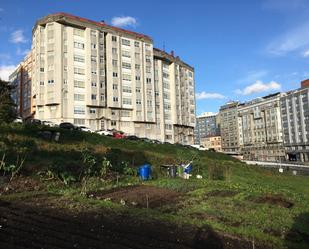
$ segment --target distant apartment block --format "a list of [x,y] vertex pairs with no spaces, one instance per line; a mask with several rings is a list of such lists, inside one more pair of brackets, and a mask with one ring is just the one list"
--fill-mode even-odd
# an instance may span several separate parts
[[89,127],[94,130],[105,129],[114,129],[121,130],[128,134],[174,143],[193,144],[195,122],[194,69],[173,55],[153,48],[153,40],[148,36],[114,27],[101,22],[97,22],[63,13],[49,15],[37,21],[33,29],[32,46],[32,86],[31,93],[34,109],[34,117],[42,120],[51,121],[55,123],[68,122]]
[[195,144],[201,144],[201,140],[208,137],[213,136],[219,136],[220,134],[220,130],[218,114],[213,113],[209,112],[206,112],[196,117],[196,123],[194,131],[195,140]]
[[302,88],[292,91],[290,91],[283,95],[280,100],[281,104],[282,121],[284,146],[286,151],[287,159],[290,160],[295,160],[303,162],[309,162],[309,79],[301,83]]
[[281,119],[280,104],[280,97],[284,94],[276,93],[264,97],[258,98],[240,105],[238,108],[239,128],[239,144],[244,160],[273,161],[279,161],[285,159],[283,144]]
[[239,130],[239,123],[238,114],[239,102],[228,102],[228,103],[220,107],[219,115],[220,123],[221,142],[222,146],[222,151],[226,153],[235,154],[239,154],[240,152],[240,144],[239,137],[242,137]]
[[215,136],[209,135],[211,136],[201,138],[201,140],[200,144],[204,146],[203,147],[209,150],[213,150],[219,152],[223,151],[222,150],[221,140],[221,136]]
[[25,119],[31,117],[34,112],[33,103],[34,105],[34,100],[32,96],[32,83],[31,79],[32,69],[32,56],[31,51],[17,67],[14,72],[10,75],[9,80],[14,88],[12,95],[12,97],[16,105],[17,112],[19,116]]

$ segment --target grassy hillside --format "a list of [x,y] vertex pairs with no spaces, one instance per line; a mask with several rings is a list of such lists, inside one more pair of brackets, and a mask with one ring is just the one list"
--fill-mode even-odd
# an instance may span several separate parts
[[[41,128],[30,126],[12,125],[0,127],[0,157],[5,164],[0,172],[12,179],[12,183],[21,179],[17,175],[27,176],[40,182],[40,189],[28,191],[24,190],[14,191],[2,191],[1,199],[8,200],[23,198],[32,195],[39,191],[59,194],[64,197],[73,200],[75,204],[71,207],[77,209],[85,204],[89,208],[102,208],[133,216],[166,221],[180,225],[189,224],[202,228],[209,227],[220,233],[242,238],[249,241],[265,244],[278,248],[308,248],[309,226],[309,177],[297,176],[292,176],[290,171],[280,175],[276,170],[267,170],[246,165],[228,156],[219,153],[198,151],[180,146],[167,144],[161,145],[136,141],[118,140],[108,137],[75,131],[61,131],[59,143],[42,137],[41,130],[60,131],[55,128]],[[108,197],[104,199],[92,198],[91,193],[104,193],[111,189],[141,184],[151,186],[160,187],[179,193],[176,199],[171,197],[171,201],[155,208],[136,207],[132,208],[128,203],[124,204],[124,200],[110,201]],[[187,162],[193,159],[193,177],[188,180],[178,178],[170,179],[159,165]],[[145,162],[149,162],[153,169],[153,181],[141,182],[136,175],[136,168]],[[196,174],[202,175],[204,179],[195,179]]]

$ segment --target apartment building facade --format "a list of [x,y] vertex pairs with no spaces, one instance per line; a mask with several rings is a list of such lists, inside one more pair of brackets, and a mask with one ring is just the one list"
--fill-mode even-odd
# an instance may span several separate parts
[[264,97],[258,98],[240,105],[238,109],[239,129],[239,143],[241,151],[245,160],[270,161],[281,161],[285,159],[285,155],[283,146],[282,125],[281,121],[280,100],[282,93],[276,93]]
[[194,131],[195,139],[195,144],[201,144],[201,140],[204,138],[212,136],[219,136],[220,134],[220,128],[218,120],[218,114],[210,112],[206,112],[196,117],[196,123]]
[[30,51],[26,56],[22,62],[18,65],[14,72],[10,75],[9,80],[13,86],[13,90],[12,97],[16,105],[16,109],[19,116],[24,119],[30,118],[34,112],[32,92],[32,84],[31,80],[32,68],[32,54]]
[[284,145],[287,158],[287,160],[304,162],[307,163],[309,162],[309,79],[301,83],[302,87],[294,91],[290,91],[283,95],[280,99],[280,103],[282,116],[283,136]]
[[[86,125],[94,130],[105,129],[114,129],[121,130],[128,134],[171,142],[193,143],[193,130],[195,122],[194,75],[194,69],[179,59],[162,51],[153,49],[153,40],[148,36],[114,27],[101,22],[97,22],[63,13],[57,13],[45,17],[37,21],[33,29],[32,54],[32,94],[35,105],[35,118],[56,123],[69,122],[79,125]],[[157,74],[155,80],[155,70]]]
[[226,153],[235,154],[240,154],[240,144],[239,137],[242,137],[242,134],[240,134],[239,126],[238,109],[240,105],[240,103],[236,101],[231,101],[233,102],[229,102],[224,105],[220,107],[219,115],[220,123],[220,127],[221,141],[222,151]]
[[205,148],[208,150],[213,150],[218,152],[222,152],[221,137],[222,136],[209,135],[209,136],[201,138],[200,143]]

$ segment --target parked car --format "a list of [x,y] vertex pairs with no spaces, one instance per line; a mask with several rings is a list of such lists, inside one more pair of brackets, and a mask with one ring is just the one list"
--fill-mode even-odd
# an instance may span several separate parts
[[39,125],[43,124],[42,123],[41,120],[37,119],[28,119],[24,122],[26,122],[26,124]]
[[57,124],[54,123],[50,121],[42,121],[42,124],[50,127],[57,127]]
[[94,131],[91,129],[87,127],[84,126],[80,126],[78,127],[81,131],[93,133]]
[[131,136],[126,136],[126,139],[136,141],[140,140],[140,138],[134,135],[129,135]]
[[121,139],[125,138],[125,134],[121,131],[114,131],[113,133],[113,137],[117,139]]
[[17,123],[23,123],[23,121],[21,117],[18,117],[12,122]]
[[109,130],[100,130],[96,131],[97,134],[102,135],[109,136],[113,136],[113,131],[108,129]]
[[206,151],[207,149],[202,145],[195,144],[193,145],[189,145],[194,148],[202,151]]
[[73,130],[75,129],[75,127],[72,123],[68,122],[62,122],[64,123],[60,123],[59,128]]

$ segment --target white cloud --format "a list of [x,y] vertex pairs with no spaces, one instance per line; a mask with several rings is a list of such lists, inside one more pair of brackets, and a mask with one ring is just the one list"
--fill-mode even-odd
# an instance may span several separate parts
[[203,91],[199,93],[196,93],[196,98],[197,100],[208,99],[224,99],[225,97],[225,96],[219,93],[208,93],[204,91]]
[[136,18],[129,16],[123,16],[119,17],[113,17],[111,21],[111,24],[114,26],[122,27],[129,26],[135,27],[137,25],[137,21]]
[[274,81],[272,81],[268,83],[263,83],[263,82],[258,80],[254,83],[246,87],[242,90],[241,89],[237,89],[235,92],[238,94],[245,95],[250,95],[256,93],[267,92],[275,90],[279,90],[281,89],[281,85],[278,83]]
[[27,41],[25,37],[24,38],[23,30],[19,30],[21,29],[14,31],[11,35],[11,42],[16,43],[26,43]]
[[15,70],[16,66],[14,65],[2,65],[4,66],[0,66],[0,77],[2,80],[6,80],[7,81],[9,77],[10,74]]
[[309,50],[305,50],[307,51],[303,52],[303,57],[306,57],[304,58],[309,57]]
[[305,22],[304,24],[300,25],[297,27],[288,31],[284,34],[275,39],[271,42],[268,44],[267,48],[266,48],[268,52],[274,55],[284,55],[288,53],[298,51],[301,49],[307,48],[309,45],[309,22]]

